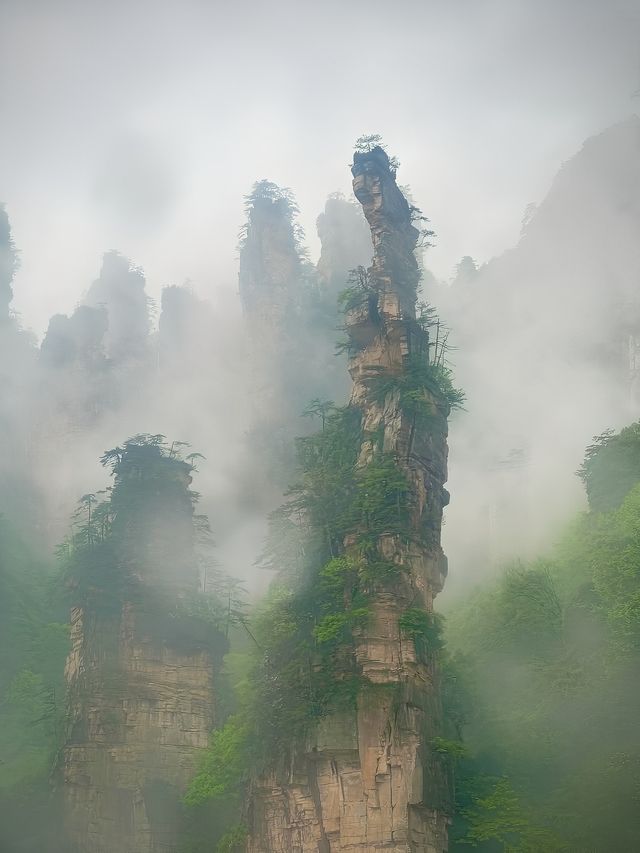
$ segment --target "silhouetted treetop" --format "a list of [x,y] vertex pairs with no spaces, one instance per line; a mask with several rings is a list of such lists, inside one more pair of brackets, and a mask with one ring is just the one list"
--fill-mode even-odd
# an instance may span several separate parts
[[0,312],[8,312],[8,308],[13,296],[13,291],[11,285],[12,280],[18,265],[18,259],[14,244],[12,239],[9,219],[4,206],[0,205]]
[[386,143],[385,145],[380,134],[366,134],[357,138],[354,145],[354,149],[357,154],[378,153],[383,154],[390,170],[394,176],[401,165],[397,157],[388,154]]

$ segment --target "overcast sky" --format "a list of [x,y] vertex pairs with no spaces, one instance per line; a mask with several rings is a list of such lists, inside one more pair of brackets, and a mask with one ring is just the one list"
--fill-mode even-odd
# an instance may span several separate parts
[[102,251],[117,248],[146,270],[151,295],[157,297],[163,285],[191,279],[197,291],[223,307],[236,287],[236,235],[242,220],[242,199],[254,180],[265,177],[290,187],[298,198],[313,255],[317,255],[315,220],[329,192],[350,187],[349,162],[355,137],[378,131],[401,162],[399,182],[408,184],[439,236],[429,264],[443,278],[464,253],[484,261],[516,242],[525,205],[542,199],[559,164],[575,152],[586,137],[640,109],[640,0],[322,0],[219,2],[215,0],[0,0],[0,200],[6,203],[23,264],[15,282],[15,303],[25,324],[41,334],[51,314],[70,311],[98,271]]

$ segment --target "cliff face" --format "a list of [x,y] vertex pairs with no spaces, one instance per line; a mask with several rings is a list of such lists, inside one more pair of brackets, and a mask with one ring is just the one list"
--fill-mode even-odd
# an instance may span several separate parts
[[92,283],[83,302],[70,316],[58,314],[51,317],[40,351],[43,409],[42,416],[49,430],[55,421],[63,434],[71,430],[89,428],[103,418],[110,408],[120,409],[127,404],[129,395],[140,393],[150,378],[151,354],[149,339],[149,308],[144,275],[126,258],[113,251],[104,254],[99,278]]
[[359,266],[364,266],[370,261],[372,249],[370,233],[360,208],[348,201],[341,194],[335,193],[327,199],[324,210],[318,217],[316,223],[317,233],[321,243],[321,251],[317,266],[321,286],[326,293],[327,301],[335,310],[337,306],[337,299],[346,286],[349,271]]
[[[300,851],[381,850],[438,853],[447,849],[449,797],[447,771],[430,745],[439,730],[441,716],[435,656],[423,654],[410,618],[429,620],[434,597],[442,588],[447,566],[440,545],[441,510],[446,503],[446,419],[449,407],[440,392],[408,387],[418,365],[428,365],[428,333],[416,320],[416,290],[420,274],[413,251],[419,234],[412,224],[410,207],[398,188],[386,154],[379,147],[353,158],[354,190],[370,226],[374,250],[372,267],[362,275],[357,297],[345,316],[352,352],[349,368],[353,383],[350,405],[361,412],[362,432],[357,466],[364,471],[377,452],[392,460],[407,482],[410,506],[407,535],[381,533],[368,545],[369,559],[390,565],[399,571],[393,584],[373,583],[366,623],[354,631],[354,652],[362,683],[353,709],[323,716],[304,745],[293,744],[289,772],[275,771],[255,779],[249,811],[249,853],[291,853]],[[357,557],[359,530],[355,528],[342,542],[343,553]]]
[[300,357],[295,334],[300,325],[306,294],[302,260],[296,238],[294,219],[296,208],[288,192],[267,181],[261,181],[255,185],[247,204],[247,220],[241,241],[239,287],[251,352],[252,394],[258,422],[271,423],[274,429],[281,429],[292,413],[291,398],[296,395],[296,377],[294,372]]
[[[563,521],[568,521],[584,497],[575,473],[594,432],[627,424],[637,417],[640,394],[640,240],[640,119],[636,115],[586,140],[582,148],[563,164],[538,207],[530,206],[518,244],[475,270],[467,258],[453,286],[438,288],[439,309],[452,327],[451,339],[456,349],[456,372],[469,398],[469,415],[453,427],[456,454],[451,476],[459,496],[445,532],[452,537],[447,549],[464,576],[508,561],[538,555]],[[505,406],[503,401],[517,397],[517,405]],[[552,430],[549,426],[549,412],[554,413]]]
[[168,647],[146,632],[140,610],[126,603],[116,620],[99,620],[81,608],[71,610],[72,649],[65,672],[70,694],[70,717],[71,733],[63,752],[65,813],[67,829],[78,853],[151,853],[178,850],[180,826],[180,798],[194,772],[199,751],[206,747],[213,722],[213,671],[210,657],[206,651],[186,652]]
[[[323,256],[317,270],[307,259],[301,240],[302,233],[296,220],[297,208],[289,191],[267,181],[259,181],[247,199],[247,219],[242,232],[240,247],[239,289],[247,334],[250,365],[250,393],[253,410],[253,430],[251,436],[251,451],[255,456],[253,479],[263,476],[269,489],[275,487],[275,500],[279,500],[291,477],[291,448],[295,437],[300,431],[300,416],[312,399],[342,401],[348,390],[343,367],[335,355],[335,331],[338,323],[337,294],[345,287],[349,262],[361,251],[351,239],[365,223],[345,200],[333,200],[318,222],[323,238]],[[337,233],[346,222],[349,230],[340,238]]]
[[210,627],[198,620],[198,610],[189,609],[199,589],[193,549],[193,511],[189,489],[190,466],[149,446],[127,445],[115,465],[116,482],[109,501],[87,523],[81,535],[90,540],[76,560],[74,599],[71,615],[72,645],[65,671],[69,692],[67,740],[61,755],[66,828],[76,853],[154,853],[178,850],[181,825],[180,802],[214,722],[214,648]]
[[141,270],[133,266],[129,260],[115,251],[104,253],[99,277],[90,286],[85,299],[85,304],[90,307],[105,309],[107,316],[107,328],[104,342],[106,354],[114,363],[144,358],[147,350],[150,325],[149,312],[149,300],[145,292],[146,282]]

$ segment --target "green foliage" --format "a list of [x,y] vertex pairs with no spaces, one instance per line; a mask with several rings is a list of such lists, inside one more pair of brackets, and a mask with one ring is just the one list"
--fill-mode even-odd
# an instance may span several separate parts
[[441,617],[435,613],[429,613],[419,608],[410,608],[401,615],[399,621],[399,627],[405,634],[413,639],[419,659],[426,660],[435,653],[440,651],[444,646],[442,635],[443,626]]
[[[410,203],[409,206],[410,214],[410,218],[413,225],[417,229],[419,233],[417,245],[421,249],[425,249],[435,246],[431,239],[435,237],[435,231],[426,226],[431,221],[423,213],[421,209],[414,204]],[[401,190],[409,202],[410,198],[406,187],[401,187]]]
[[[206,648],[219,655],[225,648],[230,626],[241,620],[243,613],[243,594],[238,583],[211,565],[209,524],[205,516],[194,514],[198,494],[190,489],[194,463],[201,455],[190,453],[186,462],[181,455],[190,446],[184,442],[167,443],[164,435],[137,435],[102,455],[102,464],[112,470],[113,486],[105,492],[107,498],[99,501],[95,493],[83,495],[73,519],[72,534],[58,550],[72,600],[95,613],[119,615],[124,601],[137,602],[139,625],[151,636],[156,636],[168,645],[188,652]],[[184,590],[176,596],[175,583],[179,580]],[[199,591],[202,574],[206,580],[206,591]]]
[[424,354],[413,354],[407,359],[404,370],[400,375],[375,378],[371,383],[373,398],[381,403],[392,394],[398,394],[400,408],[409,416],[415,418],[418,424],[433,420],[438,416],[437,402],[441,401],[449,409],[461,409],[464,403],[464,393],[453,385],[451,370],[443,363],[430,363]]
[[[400,405],[404,412],[423,423],[439,414],[429,394],[452,410],[463,408],[465,400],[464,392],[453,385],[453,374],[447,360],[449,332],[436,315],[435,309],[422,301],[417,306],[416,320],[412,321],[414,336],[417,340],[416,349],[405,361],[403,372],[396,376],[387,376],[374,379],[372,383],[374,398],[382,402],[389,394],[398,393]],[[378,310],[378,293],[370,272],[362,267],[350,271],[348,287],[339,295],[339,302],[343,312],[368,306],[368,316],[373,323],[381,326],[381,320]],[[351,355],[359,348],[350,338],[337,346]],[[434,340],[429,342],[428,330],[436,328]]]
[[626,495],[633,486],[640,481],[640,421],[623,429],[617,435],[610,429],[593,439],[593,443],[587,448],[582,466],[577,473],[585,485],[591,509],[597,512],[607,512],[619,506]]
[[365,267],[360,266],[349,271],[347,287],[338,295],[338,302],[343,312],[369,305],[370,314],[373,319],[379,320],[377,312],[377,289],[369,271]]
[[[358,153],[369,153],[376,149],[380,149],[386,153],[386,146],[383,142],[380,134],[366,134],[357,138],[354,144],[354,150]],[[400,165],[400,163],[397,157],[387,155],[391,172],[395,175]]]
[[238,793],[246,776],[249,760],[248,750],[249,742],[249,730],[247,724],[239,716],[235,715],[228,718],[223,727],[213,732],[208,749],[201,758],[199,769],[190,784],[184,799],[187,805],[193,806],[200,805],[208,799],[226,797]]
[[464,405],[466,397],[463,390],[454,386],[453,381],[453,372],[446,364],[438,363],[431,366],[431,371],[425,382],[425,387],[431,388],[436,385],[447,402],[451,410],[462,409]]
[[383,147],[382,138],[380,134],[366,134],[357,138],[354,144],[354,150],[360,153],[367,153],[373,150],[377,147]]
[[249,210],[264,202],[271,204],[279,205],[286,209],[292,216],[298,213],[298,207],[294,199],[293,194],[289,188],[281,187],[270,181],[264,179],[254,183],[252,190],[245,198],[245,209]]
[[502,648],[519,646],[523,655],[538,655],[553,652],[562,635],[564,613],[548,563],[538,562],[529,567],[518,564],[507,569],[498,595],[497,607],[498,613],[493,642],[502,644]]
[[[362,561],[358,569],[359,578],[365,589],[387,586],[397,581],[400,575],[402,570],[401,566],[396,563],[384,560],[375,559],[375,555]],[[366,542],[364,543],[364,552],[366,553],[368,549]]]
[[614,509],[585,513],[571,524],[549,559],[510,566],[500,579],[451,611],[447,620],[448,653],[443,674],[445,712],[463,734],[469,755],[458,760],[456,794],[458,813],[454,824],[453,851],[470,844],[482,850],[584,850],[606,853],[610,850],[632,851],[640,848],[640,824],[636,801],[640,771],[640,744],[635,709],[640,701],[640,487],[637,483]]
[[250,193],[244,197],[247,220],[240,230],[239,235],[239,248],[241,249],[246,245],[250,231],[260,219],[266,217],[274,221],[282,221],[289,229],[292,251],[303,260],[307,253],[303,246],[304,230],[297,220],[299,209],[292,192],[289,188],[279,186],[268,180],[264,179],[254,183]]
[[[228,798],[237,800],[249,773],[286,769],[296,745],[305,740],[319,720],[339,710],[355,710],[358,698],[384,688],[367,683],[356,657],[357,636],[371,614],[371,596],[398,579],[403,565],[384,558],[380,537],[410,537],[411,492],[406,475],[396,456],[383,450],[382,434],[363,435],[360,410],[355,406],[336,408],[332,402],[314,398],[302,414],[320,421],[321,431],[297,440],[298,475],[296,484],[288,490],[286,503],[272,515],[268,540],[259,563],[279,572],[276,581],[246,627],[254,645],[252,666],[243,687],[239,709],[214,736],[206,757],[187,794],[186,802],[194,808]],[[430,661],[441,646],[438,621],[414,609],[406,614],[403,628]],[[348,309],[368,304],[371,317],[376,317],[375,291],[365,270],[356,270],[342,302]]]
[[48,784],[55,757],[63,736],[65,708],[63,675],[65,659],[69,648],[68,627],[63,621],[67,613],[50,566],[38,560],[6,521],[0,517],[0,848],[10,850],[59,850],[50,834],[57,817]]
[[347,407],[327,414],[322,432],[298,440],[297,446],[299,462],[302,473],[302,482],[289,491],[295,498],[282,508],[281,514],[303,526],[312,538],[311,546],[321,549],[322,557],[336,555],[344,535],[353,523],[353,498],[356,487],[355,478],[355,466],[359,449],[360,427],[360,413],[355,407]]
[[594,592],[599,598],[618,651],[628,654],[640,652],[640,483],[627,494],[620,507],[600,518],[585,531],[591,548],[591,562]]
[[405,473],[398,467],[394,454],[378,452],[374,455],[369,464],[359,469],[355,477],[356,489],[354,500],[354,508],[357,515],[356,520],[359,526],[371,536],[387,533],[407,534],[410,503],[410,492]]
[[449,756],[452,760],[457,761],[467,757],[469,751],[461,741],[456,741],[440,737],[436,737],[431,742],[432,748],[438,753]]
[[226,832],[218,842],[216,848],[216,853],[241,853],[245,849],[248,832],[247,828],[244,824],[239,824],[234,826]]
[[[339,409],[315,399],[307,412],[323,421],[321,432],[298,440],[300,483],[289,491],[289,500],[272,518],[272,533],[262,563],[279,569],[278,580],[252,620],[251,630],[261,654],[257,655],[243,709],[247,730],[251,732],[251,751],[254,767],[265,767],[284,760],[294,741],[305,736],[316,720],[340,708],[355,708],[357,693],[366,687],[355,658],[354,636],[369,618],[371,593],[397,579],[402,567],[381,557],[377,543],[381,534],[408,536],[410,493],[406,478],[393,455],[383,452],[376,441],[367,465],[357,464],[363,439],[359,411],[354,407]],[[347,549],[344,542],[349,535],[352,541]],[[268,706],[270,714],[261,713]]]
[[340,613],[328,614],[317,624],[313,630],[313,634],[318,643],[325,643],[343,638],[345,633],[345,629],[357,626],[363,622],[369,617],[370,613],[369,609],[365,607],[358,607]]
[[0,740],[2,747],[2,764],[0,776],[0,787],[10,789],[19,784],[31,783],[39,778],[46,778],[51,768],[54,749],[58,742],[64,711],[63,694],[61,690],[58,696],[42,674],[27,669],[19,672],[9,684],[0,706],[0,715],[3,731]]
[[463,815],[468,823],[468,831],[463,843],[475,847],[487,842],[493,842],[498,845],[496,849],[509,853],[553,853],[567,849],[549,830],[534,823],[507,779],[502,778],[496,781],[490,792],[474,800],[473,804],[465,810]]
[[314,398],[308,405],[303,412],[303,417],[316,417],[320,418],[322,425],[322,430],[324,430],[328,415],[336,411],[336,407],[332,401],[323,401],[318,398]]

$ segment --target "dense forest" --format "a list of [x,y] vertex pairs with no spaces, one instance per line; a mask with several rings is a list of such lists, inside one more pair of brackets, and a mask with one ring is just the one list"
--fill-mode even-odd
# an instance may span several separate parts
[[452,712],[458,721],[463,741],[456,745],[458,817],[454,826],[454,843],[473,843],[481,849],[552,850],[633,850],[638,844],[637,798],[640,749],[636,724],[639,621],[638,617],[640,481],[639,477],[640,425],[636,423],[615,434],[609,432],[595,438],[578,473],[589,497],[589,509],[571,521],[550,552],[532,561],[513,561],[498,579],[484,586],[447,613],[447,665],[451,682]]

